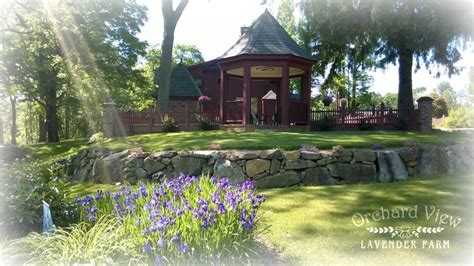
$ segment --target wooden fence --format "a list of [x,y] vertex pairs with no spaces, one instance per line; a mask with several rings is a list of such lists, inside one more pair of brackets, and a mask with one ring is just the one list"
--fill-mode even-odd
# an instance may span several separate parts
[[410,110],[406,111],[402,110],[386,110],[382,109],[362,110],[339,109],[338,110],[310,111],[310,126],[311,130],[317,131],[322,129],[341,130],[375,129],[382,130],[406,129],[411,130],[419,130],[418,114],[419,110]]
[[180,131],[189,131],[198,130],[198,116],[205,118],[210,122],[210,124],[217,127],[220,123],[219,112],[192,112],[185,109],[178,111],[171,111],[166,113],[153,111],[120,111],[116,113],[118,122],[115,126],[119,127],[114,131],[122,133],[120,134],[130,135],[152,133],[163,132],[164,121],[166,116],[171,117],[174,121]]

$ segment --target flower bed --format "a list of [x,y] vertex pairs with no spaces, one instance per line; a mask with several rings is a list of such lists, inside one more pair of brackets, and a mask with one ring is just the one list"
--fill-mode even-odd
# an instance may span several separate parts
[[100,191],[95,195],[76,199],[82,209],[81,220],[92,225],[104,216],[112,214],[117,217],[122,228],[135,244],[135,248],[156,262],[175,263],[183,260],[189,262],[218,262],[245,258],[251,249],[252,240],[256,232],[257,214],[258,207],[264,202],[264,196],[255,194],[253,182],[248,181],[236,186],[232,185],[224,178],[204,177],[200,178],[181,175],[177,178],[164,181],[158,184],[143,184],[136,188],[124,187],[119,192],[111,193],[104,193]]

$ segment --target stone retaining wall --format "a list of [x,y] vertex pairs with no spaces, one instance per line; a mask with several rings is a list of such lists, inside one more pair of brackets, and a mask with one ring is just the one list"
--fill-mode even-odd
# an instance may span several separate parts
[[231,182],[237,183],[246,180],[254,180],[257,187],[262,188],[284,187],[302,185],[329,185],[380,182],[388,182],[406,179],[410,176],[416,175],[420,176],[453,175],[469,169],[474,157],[473,149],[468,146],[458,145],[444,147],[419,145],[388,150],[350,149],[339,148],[335,150],[321,151],[312,149],[306,150],[285,151],[277,149],[254,151],[235,151],[231,150],[219,151],[184,151],[143,152],[138,148],[116,152],[103,148],[91,148],[68,158],[63,162],[72,181],[91,181],[101,183],[110,183],[125,182],[134,184],[142,180],[152,180],[156,181],[166,177],[171,177],[182,173],[190,175],[210,174],[219,177],[228,177]]

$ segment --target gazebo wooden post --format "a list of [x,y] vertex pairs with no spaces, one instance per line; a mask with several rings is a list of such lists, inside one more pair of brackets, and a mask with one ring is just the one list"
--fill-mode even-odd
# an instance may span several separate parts
[[225,115],[225,89],[227,85],[227,79],[226,70],[221,68],[220,73],[220,113],[221,123],[225,123],[226,120]]
[[289,68],[288,63],[285,62],[282,66],[282,78],[280,94],[280,98],[281,118],[281,124],[284,125],[289,125]]
[[242,112],[243,118],[243,124],[247,125],[251,123],[250,119],[251,105],[251,96],[250,92],[251,86],[251,69],[250,65],[246,64],[244,67],[243,80],[243,108]]
[[310,70],[306,70],[304,75],[302,77],[301,87],[301,91],[303,103],[307,105],[307,113],[306,120],[308,124],[310,123],[311,105],[311,74]]

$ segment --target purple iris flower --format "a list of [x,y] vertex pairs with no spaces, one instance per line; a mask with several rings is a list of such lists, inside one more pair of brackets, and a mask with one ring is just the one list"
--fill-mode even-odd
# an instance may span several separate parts
[[103,194],[102,190],[99,190],[95,197],[95,201],[99,201],[101,198],[102,200]]
[[147,240],[144,245],[143,249],[144,253],[153,253],[153,249],[150,244],[148,240]]
[[163,235],[161,235],[156,244],[159,248],[164,248],[166,244],[165,239]]
[[189,247],[186,243],[182,242],[181,242],[179,247],[178,248],[178,252],[181,253],[186,253],[188,251]]
[[173,243],[177,243],[180,239],[180,234],[179,232],[177,233],[171,238],[171,242]]

